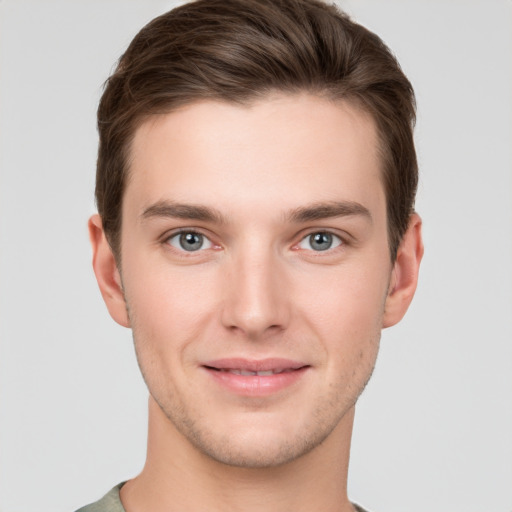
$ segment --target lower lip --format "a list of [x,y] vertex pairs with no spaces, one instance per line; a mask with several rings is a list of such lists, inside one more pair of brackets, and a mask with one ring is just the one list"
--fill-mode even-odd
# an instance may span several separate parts
[[264,396],[276,393],[291,386],[299,381],[305,374],[309,367],[303,367],[292,371],[269,375],[257,376],[259,375],[240,375],[225,371],[214,370],[203,367],[214,380],[222,386],[235,393],[240,395],[253,396]]

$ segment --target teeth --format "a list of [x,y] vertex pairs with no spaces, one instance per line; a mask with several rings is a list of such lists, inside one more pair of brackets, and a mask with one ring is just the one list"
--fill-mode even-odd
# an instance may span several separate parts
[[257,372],[250,371],[246,370],[236,369],[227,369],[226,371],[233,374],[245,376],[252,376],[257,375]]
[[244,376],[268,376],[281,373],[288,371],[293,371],[291,370],[275,370],[257,371],[253,371],[237,369],[231,369],[227,370],[224,371],[226,371],[233,374]]

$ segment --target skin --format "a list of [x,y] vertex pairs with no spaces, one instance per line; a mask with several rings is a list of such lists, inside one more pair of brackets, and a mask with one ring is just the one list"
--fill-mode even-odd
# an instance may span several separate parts
[[[148,455],[143,472],[124,486],[120,495],[127,511],[257,510],[352,511],[345,490],[354,405],[370,377],[377,357],[381,330],[400,321],[414,294],[422,252],[421,220],[413,214],[394,263],[389,260],[385,200],[374,123],[370,117],[347,104],[306,95],[274,95],[245,106],[209,101],[194,103],[169,114],[151,118],[138,128],[133,142],[130,175],[123,203],[120,270],[105,238],[98,215],[89,222],[96,276],[108,309],[117,323],[132,328],[138,360],[150,393]],[[277,358],[295,362],[301,368],[285,386],[273,386],[274,377],[261,379],[271,383],[270,391],[251,384],[246,390],[224,385],[206,363],[237,357],[250,364]],[[197,251],[187,251],[184,234],[203,244]],[[258,377],[249,376],[233,379],[253,384]]]

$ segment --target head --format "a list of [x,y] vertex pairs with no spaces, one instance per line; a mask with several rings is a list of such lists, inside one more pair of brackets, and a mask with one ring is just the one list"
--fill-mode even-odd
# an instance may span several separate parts
[[412,137],[414,105],[410,84],[381,40],[333,8],[314,0],[202,0],[182,6],[152,21],[134,39],[109,80],[99,108],[100,143],[97,182],[98,216],[90,221],[96,275],[110,313],[117,322],[133,330],[138,361],[152,397],[151,419],[165,432],[155,453],[162,453],[163,438],[173,438],[211,459],[235,466],[262,467],[281,465],[310,453],[331,453],[334,441],[349,436],[354,404],[372,373],[382,329],[401,320],[413,295],[422,251],[419,219],[413,212],[417,168]]
[[342,100],[370,115],[377,129],[382,178],[386,199],[390,258],[393,262],[413,209],[417,183],[417,164],[413,138],[415,103],[413,89],[393,55],[379,37],[351,20],[334,6],[315,0],[209,0],[188,3],[153,20],[138,33],[120,60],[116,70],[108,80],[98,110],[98,125],[100,140],[97,168],[96,199],[104,230],[119,263],[120,256],[123,195],[130,177],[130,149],[136,129],[151,116],[173,111],[185,105],[208,99],[237,104],[248,104],[276,92],[289,93],[307,92],[335,101]]

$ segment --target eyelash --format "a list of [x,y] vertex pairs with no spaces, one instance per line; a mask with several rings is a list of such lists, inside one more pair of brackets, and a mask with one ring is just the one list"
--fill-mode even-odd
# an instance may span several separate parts
[[[312,237],[319,235],[327,236],[331,242],[331,246],[325,249],[314,250],[314,248],[305,250],[310,250],[314,253],[322,254],[323,253],[329,254],[333,251],[347,244],[344,239],[340,236],[327,230],[319,230],[317,231],[313,231],[309,233],[302,237],[298,244],[293,247],[299,249],[301,245],[309,240],[310,248],[313,242]],[[337,244],[333,247],[332,246],[333,244]]]
[[[206,249],[212,249],[217,246],[211,241],[210,237],[199,231],[192,228],[183,228],[176,231],[165,237],[164,243],[170,246],[174,249],[181,253],[190,254],[198,253]],[[181,244],[181,238],[185,235],[194,235],[202,238],[202,246],[194,250],[187,251]],[[171,242],[174,238],[181,247],[178,247]],[[203,246],[206,242],[209,246],[205,248]]]
[[[200,253],[209,249],[218,249],[221,247],[216,244],[206,235],[200,231],[192,228],[182,228],[164,237],[164,243],[183,256],[190,257],[196,253]],[[302,237],[299,242],[292,246],[292,250],[299,250],[303,249],[316,255],[320,256],[324,254],[332,254],[332,252],[340,249],[347,245],[346,239],[328,230],[312,231]],[[301,247],[302,244],[310,240],[309,244],[310,248],[312,243],[311,237],[318,235],[327,235],[331,240],[331,245],[327,248],[317,250]],[[201,246],[194,250],[187,250],[183,248],[181,237],[185,235],[189,235],[201,237]],[[176,238],[176,245],[170,242]],[[205,243],[209,246],[204,248]],[[336,244],[333,248],[332,244]]]

